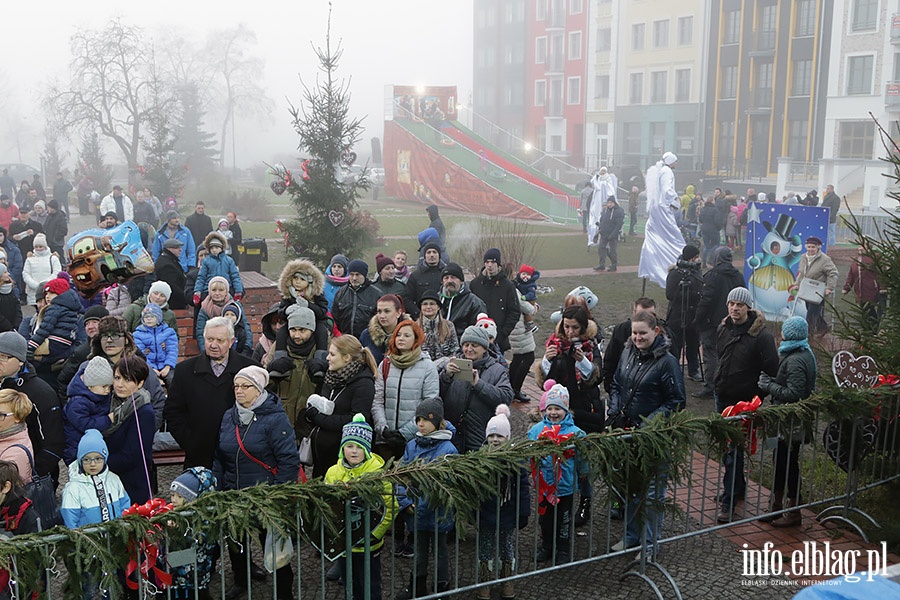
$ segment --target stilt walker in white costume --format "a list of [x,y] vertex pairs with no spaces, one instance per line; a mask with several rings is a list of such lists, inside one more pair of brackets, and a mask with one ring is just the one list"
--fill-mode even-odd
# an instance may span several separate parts
[[648,169],[646,176],[646,189],[648,213],[648,219],[645,230],[645,239],[642,247],[638,273],[639,277],[650,279],[664,288],[669,267],[677,262],[685,243],[684,238],[676,222],[676,212],[681,210],[680,198],[676,191],[673,170],[677,162],[677,155],[667,151],[659,161]]
[[598,172],[591,178],[591,185],[594,190],[591,203],[590,214],[588,222],[588,246],[593,246],[597,245],[599,236],[598,225],[607,201],[610,196],[615,197],[617,193],[617,179],[615,175],[608,172],[606,167],[601,167]]

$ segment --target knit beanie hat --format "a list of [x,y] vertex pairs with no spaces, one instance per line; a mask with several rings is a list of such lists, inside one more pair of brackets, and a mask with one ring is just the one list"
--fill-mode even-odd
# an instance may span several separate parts
[[148,314],[152,314],[156,318],[157,326],[163,324],[163,313],[161,308],[156,304],[152,302],[148,302],[148,303],[145,307],[141,312],[142,320],[143,321],[144,316]]
[[432,249],[437,251],[439,256],[441,255],[441,246],[439,241],[433,240],[429,241],[422,246],[422,250],[423,256],[427,250]]
[[803,317],[797,316],[792,316],[785,320],[782,325],[782,336],[785,341],[795,341],[806,340],[808,337],[808,323]]
[[500,265],[501,258],[500,250],[496,248],[489,248],[484,254],[483,261],[487,261],[491,260],[495,261]]
[[109,314],[108,310],[103,306],[99,305],[95,305],[87,309],[84,314],[84,322],[86,323],[93,320],[97,320],[98,321],[104,317],[108,316]]
[[211,470],[204,467],[192,467],[174,479],[170,486],[170,492],[176,493],[189,502],[197,499],[199,496],[208,491],[214,491],[217,485],[216,479]]
[[417,302],[417,304],[421,309],[422,303],[426,300],[431,300],[435,302],[440,306],[441,302],[440,296],[435,292],[430,290],[426,290],[426,291],[422,293]]
[[113,369],[106,357],[96,356],[88,362],[82,375],[82,380],[86,386],[109,386],[113,384],[114,376]]
[[41,233],[37,233],[34,237],[32,241],[33,246],[40,246],[47,247],[47,240],[45,234]]
[[444,412],[443,401],[439,396],[435,398],[424,400],[417,405],[415,415],[416,421],[420,418],[426,419],[434,425],[436,429],[440,429],[444,419]]
[[227,312],[235,315],[237,321],[241,320],[242,311],[239,305],[235,302],[229,302],[223,307],[222,312],[222,316],[226,316]]
[[475,326],[485,329],[487,331],[489,338],[493,338],[496,339],[497,333],[497,327],[495,321],[489,317],[486,313],[478,313]]
[[473,325],[468,327],[467,327],[460,338],[460,346],[467,342],[478,344],[482,346],[486,349],[490,347],[490,341],[488,335],[487,329]]
[[358,259],[351,260],[347,268],[348,274],[355,272],[360,274],[364,276],[364,277],[368,275],[369,268],[367,263],[365,261]]
[[386,256],[382,253],[378,253],[375,258],[377,271],[379,274],[387,265],[392,265],[396,266],[392,258]]
[[0,276],[6,275],[8,272],[8,267],[0,262]]
[[689,261],[700,255],[700,249],[693,245],[689,244],[683,248],[681,255],[681,260],[685,261]]
[[750,291],[744,287],[736,287],[730,291],[727,297],[727,302],[735,302],[742,303],[751,308],[753,307],[753,300]]
[[150,293],[157,292],[162,294],[165,298],[168,303],[169,298],[170,299],[172,291],[170,286],[167,282],[163,281],[155,281],[151,286],[149,291]]
[[568,412],[569,408],[569,392],[565,387],[551,379],[547,379],[544,384],[545,391],[541,398],[540,405],[540,411],[543,412],[549,406],[559,406]]
[[449,262],[444,268],[442,272],[442,278],[448,275],[451,275],[461,280],[461,281],[465,281],[464,273],[460,265],[453,262]]
[[315,331],[316,325],[315,315],[311,309],[294,304],[287,308],[287,314],[288,328],[300,328]]
[[370,458],[373,438],[373,429],[366,421],[364,415],[356,413],[351,422],[344,425],[342,429],[342,437],[339,452],[339,458],[343,458],[343,451],[344,447],[347,443],[352,442],[364,449],[366,458]]
[[14,331],[7,331],[0,334],[0,353],[2,353],[15,358],[22,362],[26,361],[27,349],[27,342],[24,337]]
[[486,437],[493,434],[502,436],[506,439],[509,439],[511,435],[511,427],[509,419],[510,410],[507,404],[499,404],[495,411],[495,416],[488,421],[485,432]]
[[104,459],[104,465],[109,456],[109,451],[106,443],[101,433],[95,429],[88,429],[81,438],[78,444],[77,455],[80,470],[82,460],[87,454],[95,452],[100,454]]
[[219,276],[215,276],[210,279],[207,289],[209,290],[216,283],[220,283],[224,284],[226,291],[230,291],[230,285],[229,281],[225,277]]
[[522,264],[519,270],[519,273],[525,273],[531,277],[533,277],[535,271],[534,267],[526,264]]
[[331,259],[329,266],[336,264],[340,264],[344,269],[346,275],[347,272],[347,268],[350,262],[348,258],[342,254],[335,254]]
[[730,264],[733,263],[733,254],[731,249],[726,246],[720,246],[715,252],[715,259],[714,264],[719,264],[726,263]]
[[44,291],[45,293],[49,292],[58,295],[62,294],[71,289],[69,282],[61,278],[57,278],[49,281],[44,285]]
[[267,371],[261,367],[252,365],[243,368],[235,375],[235,379],[240,378],[238,377],[248,380],[261,394],[269,382],[269,375]]

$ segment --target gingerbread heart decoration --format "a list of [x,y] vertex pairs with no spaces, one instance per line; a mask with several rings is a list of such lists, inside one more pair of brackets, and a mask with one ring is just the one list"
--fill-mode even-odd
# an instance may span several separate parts
[[832,369],[837,385],[841,388],[849,388],[866,389],[871,388],[878,383],[878,372],[875,361],[872,357],[868,356],[857,357],[848,351],[842,350],[835,354],[832,361]]
[[344,219],[344,215],[342,212],[331,210],[328,214],[329,220],[334,227],[338,227],[342,223]]
[[285,193],[286,187],[283,181],[279,180],[275,180],[269,185],[274,193],[279,196]]

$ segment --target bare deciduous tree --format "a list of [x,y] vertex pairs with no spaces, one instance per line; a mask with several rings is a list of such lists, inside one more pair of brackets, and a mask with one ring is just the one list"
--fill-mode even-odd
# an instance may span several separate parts
[[143,34],[140,28],[127,25],[117,19],[109,22],[103,30],[80,31],[71,37],[72,61],[70,71],[70,81],[62,84],[52,84],[45,95],[44,104],[59,130],[69,133],[73,130],[83,131],[98,130],[100,134],[113,140],[123,155],[129,168],[129,182],[133,183],[137,169],[142,127],[154,102],[148,89],[152,73],[152,55],[143,43]]

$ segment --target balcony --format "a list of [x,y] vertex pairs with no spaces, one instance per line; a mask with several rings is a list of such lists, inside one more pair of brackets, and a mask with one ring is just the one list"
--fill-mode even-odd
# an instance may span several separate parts
[[547,14],[546,27],[547,30],[561,29],[565,29],[566,25],[566,17],[565,6],[561,4],[553,7]]
[[560,74],[564,73],[565,58],[561,53],[551,52],[548,56],[545,65],[545,75]]
[[549,118],[563,118],[563,103],[562,98],[559,98],[551,96],[545,106],[545,116]]
[[753,90],[752,89],[751,105],[748,111],[751,114],[768,114],[771,112],[773,104],[773,88],[758,88]]
[[777,32],[774,30],[759,30],[754,33],[752,49],[749,51],[750,56],[765,56],[774,54],[777,43]]
[[900,44],[900,14],[895,13],[892,17],[890,35],[890,39],[892,44]]
[[890,82],[885,85],[885,106],[890,109],[900,110],[900,82]]

